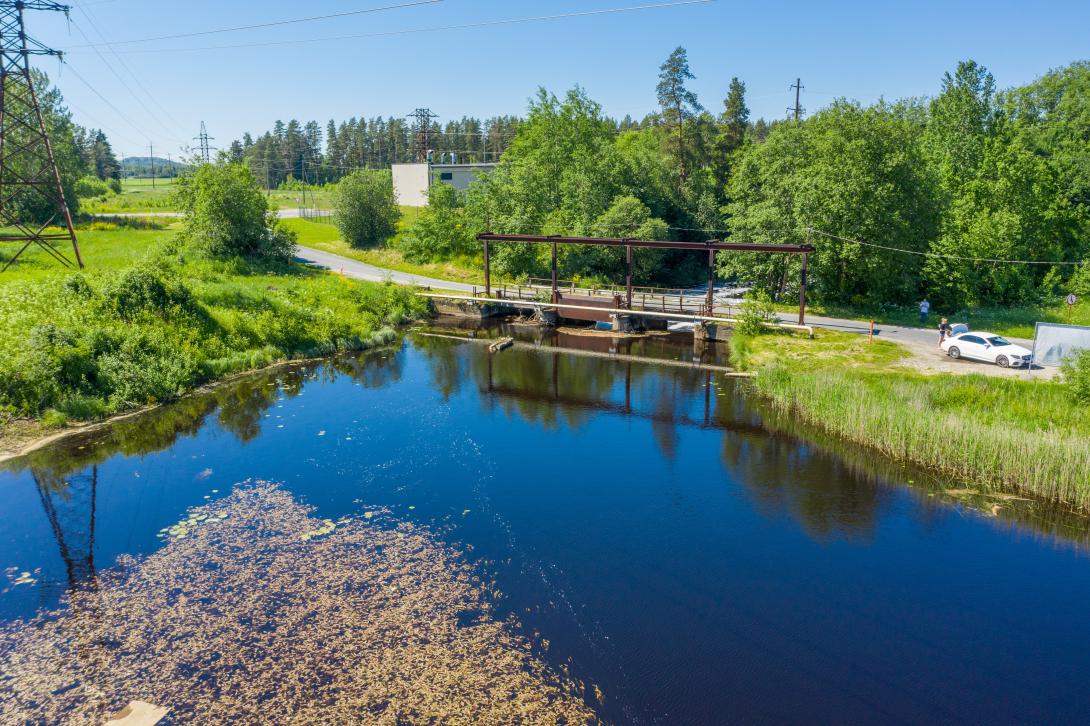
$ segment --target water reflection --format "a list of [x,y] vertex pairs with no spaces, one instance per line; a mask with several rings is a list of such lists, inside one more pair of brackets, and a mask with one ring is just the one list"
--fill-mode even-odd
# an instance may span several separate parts
[[[727,349],[722,345],[698,348],[674,338],[623,339],[507,325],[487,330],[443,324],[411,337],[437,393],[447,402],[471,389],[485,412],[496,411],[547,430],[585,430],[599,414],[649,421],[653,444],[666,460],[675,460],[686,427],[723,432],[718,455],[724,472],[767,518],[791,517],[814,539],[870,539],[894,491],[911,482],[919,504],[911,515],[925,523],[948,508],[950,483],[896,463],[809,427],[744,393],[745,383],[724,377]],[[60,442],[3,465],[10,470],[30,470],[67,574],[66,588],[94,583],[94,546],[98,465],[119,454],[131,457],[169,449],[183,438],[195,436],[212,420],[244,446],[262,435],[276,402],[300,396],[310,382],[332,382],[345,375],[363,388],[378,389],[401,381],[407,352],[398,347],[314,363],[288,366],[248,375],[214,389]],[[1081,546],[1090,543],[1086,518],[1033,500],[1003,502],[960,500],[1005,527]],[[514,334],[520,344],[499,354],[491,354],[478,338]],[[461,343],[442,336],[453,334],[472,339]],[[645,442],[625,441],[624,447],[638,449]]]
[[[913,515],[925,525],[954,502],[1009,528],[1026,528],[1035,535],[1085,546],[1090,544],[1090,530],[1085,516],[1032,498],[998,501],[986,495],[949,497],[945,492],[960,491],[957,484],[915,467],[906,466],[816,429],[746,393],[744,382],[724,377],[729,357],[727,345],[695,345],[680,337],[623,338],[499,323],[482,328],[471,323],[443,321],[414,335],[414,344],[426,354],[436,386],[448,399],[472,381],[486,410],[497,407],[506,414],[548,429],[585,427],[597,412],[649,420],[655,445],[666,459],[675,458],[683,427],[723,430],[721,460],[731,479],[742,485],[756,506],[769,517],[790,516],[812,537],[822,541],[837,537],[868,541],[894,491],[908,483],[914,486],[920,505]],[[502,334],[517,338],[516,347],[491,355],[484,342]],[[670,364],[670,374],[664,375],[662,364]]]

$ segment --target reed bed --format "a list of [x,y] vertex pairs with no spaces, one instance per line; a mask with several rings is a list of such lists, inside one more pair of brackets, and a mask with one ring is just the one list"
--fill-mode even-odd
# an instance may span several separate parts
[[900,371],[871,371],[822,367],[800,370],[779,364],[761,369],[754,386],[776,406],[829,431],[903,461],[921,465],[987,490],[1030,494],[1090,512],[1090,417],[1070,400],[1061,384],[989,379],[979,376],[928,376]]

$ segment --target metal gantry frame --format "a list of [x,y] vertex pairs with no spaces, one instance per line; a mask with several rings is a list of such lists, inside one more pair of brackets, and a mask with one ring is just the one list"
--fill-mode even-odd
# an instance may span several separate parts
[[[69,12],[70,6],[42,0],[0,1],[0,226],[10,231],[0,232],[0,242],[23,243],[1,271],[6,270],[32,245],[36,244],[65,266],[73,267],[72,263],[58,247],[58,242],[71,243],[78,268],[83,266],[72,219],[30,70],[29,55],[62,56],[61,52],[46,47],[25,34],[23,9]],[[24,216],[25,210],[19,202],[35,197],[50,203],[54,212],[42,223],[26,223]],[[63,231],[50,232],[48,227],[64,225]]]
[[632,249],[639,248],[707,251],[708,285],[705,305],[710,316],[714,309],[714,288],[716,255],[720,252],[755,252],[773,254],[796,254],[802,256],[798,325],[805,325],[806,293],[809,255],[816,249],[811,245],[748,243],[733,243],[711,240],[704,242],[565,236],[503,234],[487,233],[477,234],[477,240],[483,243],[486,298],[491,298],[490,243],[497,242],[533,244],[549,244],[551,248],[551,303],[559,303],[557,251],[561,244],[625,247],[625,271],[626,307],[631,311],[633,295],[632,274]]

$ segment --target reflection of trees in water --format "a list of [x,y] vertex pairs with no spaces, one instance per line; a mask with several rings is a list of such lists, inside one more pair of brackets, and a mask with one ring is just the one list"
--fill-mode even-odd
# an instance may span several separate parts
[[[449,339],[420,336],[415,344],[429,361],[432,380],[446,398],[456,393],[465,380],[472,380],[480,391],[482,405],[487,411],[495,407],[507,414],[550,430],[565,426],[578,430],[587,424],[595,412],[620,413],[650,420],[654,440],[667,458],[674,458],[680,441],[679,426],[716,425],[711,414],[711,372],[697,368],[662,369],[649,360],[647,364],[554,351],[548,344],[539,348],[515,347],[493,355],[482,342],[460,344]],[[555,339],[567,346],[597,354],[612,352],[610,346],[617,343],[606,338],[556,334]],[[669,352],[667,342],[656,341],[656,351],[661,354]]]
[[49,485],[64,490],[64,482],[69,475],[105,461],[115,455],[140,456],[170,448],[179,438],[194,436],[204,427],[210,415],[215,414],[217,423],[244,444],[260,436],[264,415],[282,397],[291,399],[299,395],[308,382],[319,380],[333,381],[343,374],[369,388],[376,388],[401,379],[404,355],[388,349],[329,360],[318,366],[306,364],[275,368],[243,376],[205,392],[186,397],[176,402],[117,420],[104,427],[82,435],[73,436],[4,464],[4,468],[15,470],[29,469]]
[[884,503],[890,495],[872,476],[859,476],[834,458],[793,438],[764,431],[758,434],[729,433],[723,436],[722,459],[725,467],[736,481],[742,484],[760,510],[769,516],[785,514],[799,522],[813,538],[825,540],[838,536],[866,539],[872,534]]
[[[1082,549],[1090,544],[1090,521],[1086,516],[1045,501],[1026,498],[1017,500],[999,499],[987,496],[951,498],[942,494],[949,490],[964,490],[965,484],[940,477],[921,468],[904,464],[858,444],[844,440],[800,419],[791,412],[781,410],[754,394],[737,400],[737,406],[745,406],[775,437],[810,455],[805,465],[820,468],[835,467],[836,475],[830,474],[826,482],[817,479],[812,485],[825,488],[828,497],[844,509],[846,518],[851,505],[865,507],[868,497],[861,485],[875,491],[875,520],[882,505],[893,493],[892,487],[897,487],[913,495],[916,505],[909,510],[909,515],[925,526],[937,525],[952,505],[965,506],[991,519],[996,526],[1051,541],[1077,545]],[[810,521],[816,531],[820,531],[820,522]],[[819,459],[830,463],[824,465],[812,463]],[[729,456],[724,443],[724,461]]]

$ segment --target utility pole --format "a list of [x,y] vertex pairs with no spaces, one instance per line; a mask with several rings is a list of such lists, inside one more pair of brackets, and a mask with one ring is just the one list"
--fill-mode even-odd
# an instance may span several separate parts
[[[22,245],[0,272],[7,269],[32,245],[36,244],[62,264],[71,267],[71,263],[57,245],[62,242],[71,244],[78,267],[83,267],[72,219],[30,71],[29,56],[36,55],[63,57],[60,53],[25,35],[23,9],[69,12],[70,6],[43,0],[1,0],[0,5],[0,228],[7,228],[0,235],[0,242],[13,242]],[[29,209],[38,209],[43,219],[26,220],[25,215]],[[61,227],[61,231],[47,231]]]
[[167,155],[168,159],[168,170],[169,178],[173,179],[175,175],[174,172],[174,168],[173,163],[172,156],[169,152]]
[[801,82],[801,78],[797,78],[796,83],[788,87],[795,90],[795,105],[787,109],[788,113],[793,113],[795,122],[798,123],[804,110],[801,106],[800,99],[801,90],[805,89]]
[[428,152],[430,148],[430,130],[431,120],[439,117],[426,108],[416,108],[413,113],[409,114],[409,118],[415,119],[415,137],[416,159],[418,163],[426,163],[428,160]]
[[208,135],[204,121],[202,120],[198,137],[194,137],[194,140],[198,140],[200,144],[200,152],[203,163],[210,163],[210,151],[213,147],[209,147],[209,140],[214,140],[214,138]]
[[151,176],[152,188],[154,189],[156,185],[156,179],[155,160],[153,148],[153,143],[149,141],[149,162],[151,166]]

